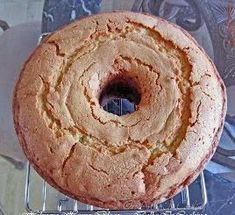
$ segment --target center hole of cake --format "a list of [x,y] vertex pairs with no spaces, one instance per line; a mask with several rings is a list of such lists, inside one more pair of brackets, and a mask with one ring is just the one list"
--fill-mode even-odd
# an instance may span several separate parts
[[104,110],[110,113],[120,116],[132,113],[136,110],[137,106],[140,102],[141,98],[141,95],[138,89],[138,85],[132,80],[127,78],[122,78],[118,77],[120,78],[116,78],[113,80],[109,81],[106,85],[102,90],[100,96],[99,101]]

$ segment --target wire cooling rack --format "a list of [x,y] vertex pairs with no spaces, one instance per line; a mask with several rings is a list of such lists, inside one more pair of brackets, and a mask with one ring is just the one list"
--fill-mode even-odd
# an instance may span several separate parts
[[[173,198],[161,204],[155,204],[148,207],[145,207],[133,210],[109,210],[95,207],[91,205],[86,205],[70,198],[60,193],[54,189],[43,180],[31,167],[28,162],[26,174],[25,193],[25,207],[27,211],[33,214],[52,214],[56,215],[63,214],[71,215],[86,214],[103,214],[118,215],[124,214],[128,215],[135,214],[171,214],[177,211],[199,211],[203,209],[207,202],[207,195],[205,181],[203,171],[200,175],[190,186],[185,188],[181,193],[177,195]],[[135,108],[133,104],[126,99],[113,99],[107,102],[103,107],[105,110],[117,115],[121,115],[133,112]]]
[[[135,214],[154,214],[158,215],[172,212],[181,211],[199,211],[203,209],[207,202],[207,195],[205,181],[203,171],[200,175],[190,186],[185,188],[181,193],[177,195],[173,198],[163,203],[151,205],[150,207],[146,207],[133,210],[111,210],[95,207],[91,205],[86,205],[70,198],[57,191],[49,185],[42,179],[36,173],[31,167],[29,163],[27,165],[26,177],[25,190],[25,199],[24,199],[26,211],[35,214],[45,214],[58,215],[63,214],[72,215],[87,214],[85,215],[100,214],[108,214],[113,215],[124,214],[128,215]],[[35,199],[37,199],[37,203],[35,204]]]
[[[73,215],[84,214],[114,214],[112,215],[125,214],[129,215],[134,214],[161,214],[174,212],[179,211],[199,211],[203,209],[207,202],[207,195],[204,175],[203,172],[200,175],[190,186],[185,188],[181,193],[177,195],[173,198],[163,203],[159,204],[155,204],[148,207],[145,207],[133,210],[111,210],[100,208],[95,207],[91,205],[86,205],[70,198],[57,191],[45,182],[31,167],[28,162],[27,166],[25,188],[25,207],[26,211],[35,214],[52,214],[56,215],[63,214]],[[122,115],[133,112],[135,109],[135,105],[126,99],[118,98],[107,101],[103,108],[107,111],[117,115]],[[49,33],[45,33],[40,36],[39,42]]]

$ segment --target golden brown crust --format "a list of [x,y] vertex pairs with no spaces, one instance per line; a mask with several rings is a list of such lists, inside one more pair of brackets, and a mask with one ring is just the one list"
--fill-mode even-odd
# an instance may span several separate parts
[[[220,136],[226,110],[226,95],[223,83],[210,59],[190,35],[177,27],[159,18],[128,12],[117,12],[97,15],[75,22],[52,34],[39,46],[25,64],[16,87],[13,106],[15,127],[21,144],[27,157],[40,175],[47,180],[50,184],[64,193],[83,202],[106,208],[137,208],[144,204],[159,203],[176,194],[185,186],[192,182],[204,167],[214,152]],[[99,104],[99,95],[101,90],[108,82],[117,77],[128,78],[137,83],[141,92],[141,99],[136,112],[119,117],[104,111]]]

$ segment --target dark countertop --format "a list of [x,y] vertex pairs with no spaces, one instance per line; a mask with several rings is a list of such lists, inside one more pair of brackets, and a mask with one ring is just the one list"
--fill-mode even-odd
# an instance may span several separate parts
[[[225,83],[227,88],[235,85],[235,14],[234,9],[235,1],[203,0],[194,1],[190,0],[167,1],[161,0],[134,0],[132,8],[127,8],[134,11],[147,12],[164,18],[176,23],[188,31],[197,38],[196,31],[208,35],[203,35],[207,40],[209,37],[212,44],[210,48],[207,43],[203,44],[203,41],[199,41],[203,46],[210,56],[214,58],[214,61]],[[42,28],[42,32],[49,32],[53,31],[59,27],[83,16],[90,15],[102,11],[101,4],[103,0],[46,0],[44,6]],[[209,215],[235,215],[235,183],[229,181],[215,174],[205,171],[206,184],[208,195],[208,203],[202,213]],[[235,161],[231,159],[231,155],[235,155],[234,150],[223,148],[223,143],[222,142],[213,159],[216,162],[235,169]],[[227,124],[222,135],[227,135],[233,145],[235,141],[234,133],[229,129],[235,125],[235,121],[234,112],[229,111],[226,118]],[[202,28],[208,29],[203,32]],[[188,214],[183,212],[180,214]]]
[[221,177],[211,173],[209,171],[205,171],[205,175],[207,191],[208,195],[208,203],[203,211],[205,214],[210,215],[235,215],[235,183],[229,181],[224,179]]

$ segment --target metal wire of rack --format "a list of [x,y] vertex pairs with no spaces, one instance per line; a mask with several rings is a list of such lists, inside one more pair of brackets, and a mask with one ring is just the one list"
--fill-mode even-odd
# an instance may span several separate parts
[[[188,211],[199,211],[203,209],[207,202],[207,194],[204,175],[203,171],[198,178],[193,184],[186,188],[179,194],[173,198],[163,203],[158,205],[156,204],[149,207],[141,208],[133,210],[109,210],[95,207],[91,205],[85,205],[64,195],[58,198],[58,192],[52,196],[48,197],[48,193],[52,189],[43,179],[42,184],[40,189],[36,183],[36,187],[32,188],[31,184],[35,178],[32,175],[32,168],[28,162],[26,174],[25,191],[25,207],[26,211],[35,214],[53,214],[51,215],[68,214],[72,215],[79,214],[140,214],[159,214],[165,212]],[[122,109],[126,104],[126,100],[122,99],[116,99],[113,101],[111,101],[113,104],[111,109],[116,111],[115,114],[120,115],[122,114]],[[40,196],[42,199],[41,204],[36,208],[31,207],[31,197],[35,195],[35,190],[40,191]],[[52,209],[48,209],[47,205],[48,198],[54,198],[56,206]],[[198,197],[196,200],[192,198],[192,194],[195,196],[196,193]],[[106,106],[104,109],[108,110],[110,105],[106,104]],[[131,112],[132,110],[128,110]]]
[[[48,197],[49,191],[53,189],[43,179],[41,189],[36,184],[36,190],[40,191],[40,195],[42,199],[41,204],[37,208],[33,208],[30,202],[32,202],[31,197],[36,195],[35,192],[35,188],[31,188],[31,184],[33,183],[34,177],[32,177],[32,168],[28,162],[26,173],[25,190],[25,196],[24,200],[25,206],[26,211],[35,214],[50,214],[54,215],[63,214],[68,214],[72,215],[79,214],[127,214],[159,214],[164,212],[185,211],[198,211],[202,210],[207,203],[207,194],[204,173],[202,172],[198,178],[190,186],[185,188],[181,193],[177,195],[173,198],[163,203],[159,204],[155,204],[148,207],[130,210],[131,209],[123,210],[111,210],[100,208],[95,207],[91,205],[87,205],[83,204],[64,195],[56,191],[57,193],[52,196]],[[106,111],[111,112],[119,116],[125,114],[133,112],[135,108],[134,104],[125,99],[117,98],[107,102],[103,107]],[[47,204],[48,198],[54,198],[56,206],[53,208],[47,208]],[[43,38],[49,34],[44,32],[39,39],[39,44]],[[60,195],[58,199],[58,197],[58,193]],[[37,174],[35,175],[40,178]]]
[[[157,205],[157,204],[148,207],[130,210],[111,210],[99,208],[95,207],[91,205],[85,205],[79,202],[61,194],[60,198],[57,197],[59,192],[55,193],[53,197],[49,197],[55,199],[56,204],[53,209],[48,209],[47,206],[48,197],[47,195],[52,188],[43,180],[39,188],[38,184],[36,184],[36,187],[31,187],[31,183],[33,182],[32,169],[28,162],[26,174],[25,189],[25,196],[24,200],[25,206],[26,211],[35,214],[49,214],[53,215],[66,214],[72,215],[85,214],[111,214],[115,215],[118,214],[126,214],[130,215],[133,214],[159,214],[164,212],[189,211],[199,211],[203,209],[207,202],[207,194],[205,180],[203,171],[198,178],[193,184],[186,188],[179,194],[173,198],[163,203]],[[31,208],[31,197],[34,196],[35,198],[36,189],[40,192],[40,196],[42,199],[41,204],[36,208]],[[195,194],[196,192],[199,197],[197,200],[193,199],[192,201],[192,194],[196,195]],[[195,188],[191,190],[191,187],[196,186]]]

